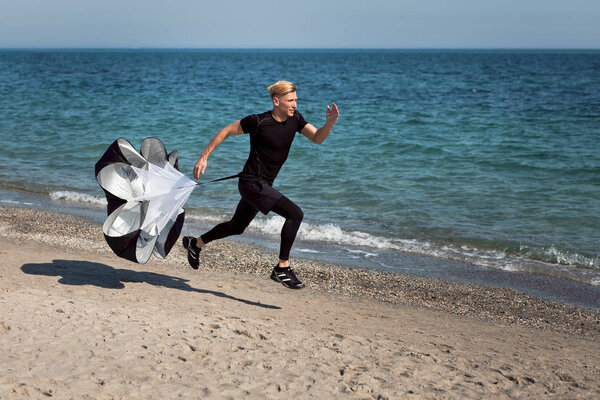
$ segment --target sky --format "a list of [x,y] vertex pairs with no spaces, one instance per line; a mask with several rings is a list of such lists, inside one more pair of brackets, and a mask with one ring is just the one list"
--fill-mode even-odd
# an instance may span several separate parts
[[264,0],[216,0],[208,2],[201,0],[0,0],[0,48],[593,48],[600,49],[600,0],[303,0],[296,2]]

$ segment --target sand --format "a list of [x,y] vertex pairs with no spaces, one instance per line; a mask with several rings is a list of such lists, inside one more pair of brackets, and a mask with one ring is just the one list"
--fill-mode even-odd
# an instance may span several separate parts
[[0,398],[118,399],[223,398],[267,399],[296,398],[407,399],[522,398],[600,398],[600,315],[599,311],[548,302],[511,290],[353,269],[305,260],[292,260],[300,277],[309,284],[305,290],[291,291],[267,278],[276,255],[266,250],[226,240],[214,243],[202,253],[202,266],[196,271],[188,267],[183,250],[178,245],[167,258],[140,265],[115,257],[103,241],[99,225],[79,217],[18,208],[0,208]]

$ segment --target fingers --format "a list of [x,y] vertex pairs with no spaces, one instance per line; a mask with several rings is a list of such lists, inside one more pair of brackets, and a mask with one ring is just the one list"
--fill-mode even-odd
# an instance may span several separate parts
[[334,113],[332,114],[338,115],[339,113],[339,111],[337,105],[333,102],[332,101],[332,106],[331,108],[328,104],[327,107],[327,114]]
[[200,175],[200,173],[204,174],[207,166],[207,162],[201,159],[195,165],[193,171],[193,175],[196,180],[198,180]]
[[332,107],[331,108],[328,104],[327,107],[326,117],[328,122],[334,124],[337,120],[339,116],[339,111],[337,106],[333,101],[332,103]]

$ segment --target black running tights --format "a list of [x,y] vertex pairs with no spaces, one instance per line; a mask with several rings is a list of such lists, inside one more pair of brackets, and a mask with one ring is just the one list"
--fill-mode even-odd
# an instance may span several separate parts
[[[281,241],[279,258],[284,261],[289,259],[289,253],[295,239],[303,217],[303,212],[297,205],[286,197],[282,196],[274,205],[270,210],[285,218],[285,222],[281,232]],[[241,199],[231,220],[217,225],[208,232],[201,236],[202,241],[206,243],[229,236],[234,235],[242,234],[246,228],[256,216],[258,211],[243,199]]]

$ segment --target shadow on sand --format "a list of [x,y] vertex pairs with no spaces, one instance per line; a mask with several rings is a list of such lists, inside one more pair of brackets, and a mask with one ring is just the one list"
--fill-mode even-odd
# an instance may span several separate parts
[[237,301],[254,306],[271,309],[281,309],[280,307],[247,300],[235,297],[221,292],[194,288],[186,284],[189,280],[173,276],[148,272],[142,272],[125,269],[117,269],[104,264],[85,261],[65,260],[53,260],[53,263],[31,264],[26,264],[21,267],[22,271],[28,274],[50,276],[62,276],[57,282],[67,285],[92,285],[109,289],[121,289],[125,287],[124,282],[146,283],[151,285],[197,293],[210,294],[215,296]]

